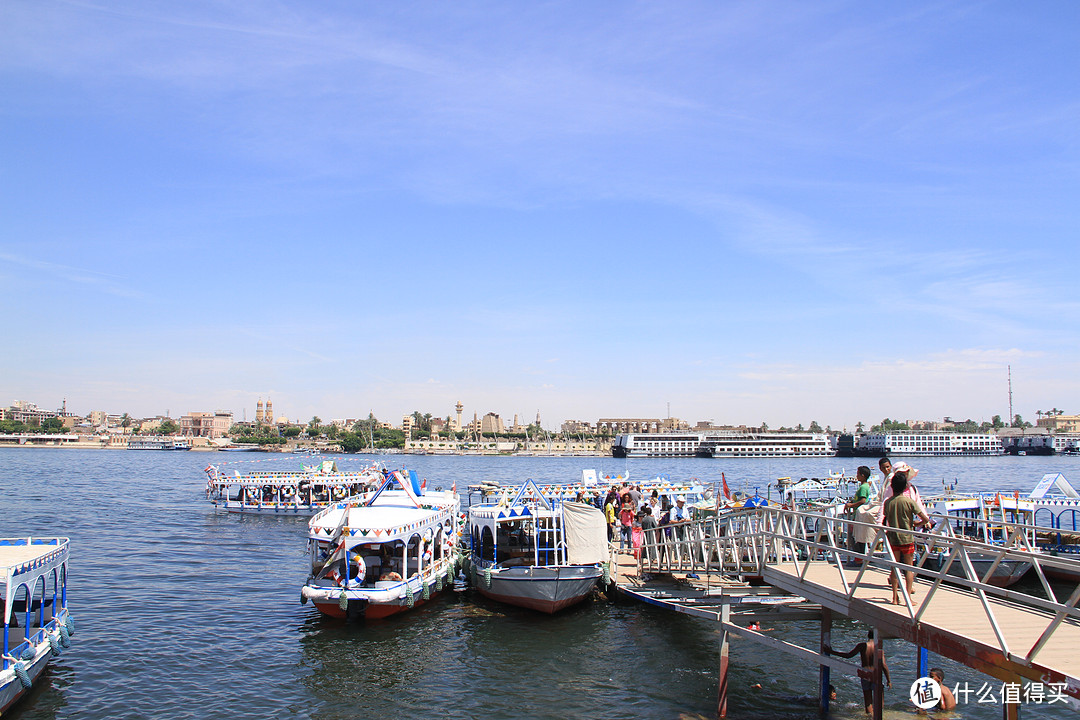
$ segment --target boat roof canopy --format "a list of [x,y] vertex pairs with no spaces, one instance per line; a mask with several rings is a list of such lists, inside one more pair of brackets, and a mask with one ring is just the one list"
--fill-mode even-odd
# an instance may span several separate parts
[[[1040,499],[1044,498],[1052,487],[1056,488],[1060,494],[1068,498],[1080,498],[1080,494],[1071,485],[1061,473],[1049,473],[1044,475],[1040,481],[1032,491],[1028,498],[1036,499]],[[1051,493],[1051,495],[1058,495],[1058,493]]]

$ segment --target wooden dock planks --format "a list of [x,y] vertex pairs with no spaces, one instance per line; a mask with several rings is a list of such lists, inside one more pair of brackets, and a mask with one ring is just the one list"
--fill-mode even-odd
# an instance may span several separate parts
[[[1067,695],[1080,698],[1080,626],[1073,620],[1060,625],[1042,650],[1029,662],[1024,658],[1053,618],[1049,613],[993,597],[986,598],[1008,645],[1009,655],[1003,654],[989,618],[976,594],[964,589],[947,585],[939,586],[917,625],[911,618],[907,606],[892,606],[887,574],[880,569],[868,569],[852,598],[844,594],[838,568],[823,562],[811,563],[803,580],[799,579],[797,567],[791,562],[768,565],[762,576],[770,585],[804,597],[834,611],[875,626],[892,636],[902,638],[1003,680],[1016,680],[1021,677],[1043,682],[1065,682]],[[916,582],[915,609],[924,601],[931,586],[925,579]],[[848,568],[844,571],[849,583],[854,583],[858,570]]]

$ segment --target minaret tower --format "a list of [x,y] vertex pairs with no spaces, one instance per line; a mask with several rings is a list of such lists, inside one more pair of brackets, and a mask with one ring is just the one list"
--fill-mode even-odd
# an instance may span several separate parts
[[454,429],[459,432],[462,430],[462,422],[463,404],[459,400],[455,406],[456,412],[456,426]]
[[266,424],[273,425],[275,421],[272,408],[272,402],[268,396],[265,407],[265,412],[264,417]]
[[264,404],[260,396],[257,403],[256,416],[256,424],[259,425],[263,424],[265,415],[264,414]]

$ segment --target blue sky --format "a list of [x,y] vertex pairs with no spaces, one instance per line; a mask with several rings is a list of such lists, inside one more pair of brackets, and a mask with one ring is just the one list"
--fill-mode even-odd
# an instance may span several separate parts
[[851,2],[502,3],[200,2],[8,0],[0,6],[0,293],[3,304],[0,400],[142,415],[223,409],[252,418],[259,396],[291,418],[376,416],[393,421],[416,409],[445,417],[459,399],[472,412],[560,420],[673,415],[693,422],[845,425],[891,418],[988,418],[1008,412],[1007,366],[1012,365],[1015,411],[1033,420],[1037,409],[1080,412],[1077,313],[1080,141],[1080,5],[1070,2],[877,3]]

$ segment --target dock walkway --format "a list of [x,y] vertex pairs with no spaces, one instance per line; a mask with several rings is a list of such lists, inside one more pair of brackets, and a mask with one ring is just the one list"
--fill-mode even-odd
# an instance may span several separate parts
[[[1080,583],[1067,599],[1057,598],[1042,569],[1080,575],[1080,559],[1046,556],[1022,542],[1023,532],[1007,533],[1008,541],[996,546],[955,535],[946,521],[918,535],[923,557],[944,557],[942,568],[913,567],[897,563],[889,552],[864,554],[847,549],[845,539],[859,527],[876,534],[871,549],[884,541],[884,530],[843,518],[776,508],[754,508],[647,531],[640,561],[625,553],[614,553],[616,588],[628,597],[676,611],[719,621],[724,632],[718,715],[726,714],[726,636],[730,632],[811,660],[820,666],[822,687],[827,689],[829,668],[867,676],[860,668],[825,654],[833,613],[869,624],[880,638],[900,638],[1008,683],[1042,683],[1071,698],[1080,700]],[[747,629],[745,622],[787,615],[822,619],[821,642],[817,649],[804,648]],[[988,584],[996,567],[1006,563],[1029,563],[1041,582],[1042,594],[1028,594]],[[901,604],[893,605],[890,574],[916,573],[915,592],[909,596],[900,582]],[[882,699],[880,667],[876,665],[870,678],[875,682],[874,717],[880,717]],[[1005,718],[1018,718],[1019,704],[1004,704]],[[990,567],[981,577],[974,567]],[[827,698],[823,697],[822,712],[827,711]]]

